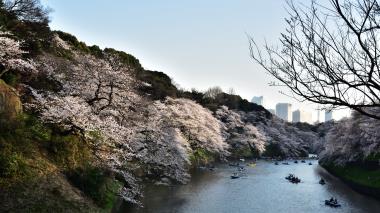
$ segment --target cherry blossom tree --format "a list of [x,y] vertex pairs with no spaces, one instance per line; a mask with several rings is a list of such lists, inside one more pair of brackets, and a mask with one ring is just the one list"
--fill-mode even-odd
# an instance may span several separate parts
[[227,142],[231,145],[231,149],[249,149],[254,152],[255,151],[260,154],[265,150],[265,145],[266,139],[264,135],[252,124],[243,122],[241,115],[233,111],[228,109],[229,108],[225,106],[223,106],[216,111],[216,116],[224,125],[223,132]]
[[[343,165],[347,163],[365,160],[368,156],[380,153],[380,134],[378,130],[380,123],[378,119],[374,119],[354,111],[352,117],[344,119],[338,122],[331,128],[326,137],[326,141],[324,145],[324,149],[321,154],[321,162],[333,162],[339,165]],[[371,109],[371,113],[380,115],[380,109]]]
[[225,136],[233,148],[240,148],[251,144],[258,152],[260,154],[265,152],[268,145],[274,145],[279,148],[283,156],[295,156],[293,157],[304,155],[309,152],[310,147],[315,143],[319,141],[319,138],[315,132],[307,131],[303,131],[296,127],[274,116],[271,118],[266,118],[264,114],[255,111],[249,112],[241,112],[243,111],[236,112],[225,107],[221,107],[216,113],[216,117],[226,126]]
[[126,178],[127,187],[122,193],[125,199],[132,202],[137,202],[139,191],[138,185],[131,172],[124,166],[127,162],[132,160],[136,155],[129,145],[133,134],[135,124],[132,122],[133,114],[137,114],[133,108],[141,102],[141,98],[137,95],[135,82],[131,75],[131,69],[118,63],[117,58],[109,56],[103,59],[98,58],[78,52],[73,51],[70,46],[58,38],[55,38],[55,42],[61,46],[72,51],[73,56],[72,60],[56,57],[49,54],[45,54],[38,57],[38,64],[39,74],[57,83],[60,89],[58,91],[38,90],[30,86],[28,87],[34,97],[34,103],[27,105],[34,110],[39,113],[42,120],[47,123],[51,123],[59,126],[66,131],[78,132],[90,141],[93,147],[95,155],[99,158],[99,163],[103,164],[115,172]]
[[188,169],[192,166],[190,159],[191,154],[198,149],[202,149],[219,156],[222,159],[229,154],[227,150],[229,145],[224,141],[221,132],[221,123],[213,116],[211,112],[193,101],[186,99],[176,99],[168,98],[164,101],[156,101],[148,106],[144,114],[143,122],[138,123],[138,127],[136,131],[135,137],[132,141],[133,145],[131,145],[135,151],[138,158],[145,166],[149,172],[157,177],[164,178],[168,178],[177,182],[186,183],[189,179]]
[[211,112],[193,101],[186,99],[174,99],[168,98],[164,103],[168,108],[169,113],[172,115],[173,121],[173,125],[181,129],[190,143],[192,149],[201,148],[214,153],[219,153],[223,156],[228,154],[227,150],[228,146],[223,139],[221,135],[221,126],[218,120],[213,116]]
[[284,155],[290,157],[295,157],[302,156],[308,153],[308,150],[312,144],[319,140],[315,132],[306,132],[299,129],[290,124],[283,121],[283,120],[273,116],[272,119],[266,121],[266,123],[262,123],[258,124],[258,128],[263,131],[265,136],[267,137],[268,143],[276,144],[281,150]]
[[24,59],[23,55],[28,52],[21,50],[21,42],[16,40],[12,38],[12,34],[8,32],[2,31],[0,28],[0,71],[1,69],[0,75],[0,79],[7,71],[14,70],[25,73],[30,72],[37,72],[35,68],[33,60]]

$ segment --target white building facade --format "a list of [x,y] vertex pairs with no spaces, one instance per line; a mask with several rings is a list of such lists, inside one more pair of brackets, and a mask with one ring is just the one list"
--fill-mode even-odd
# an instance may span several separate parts
[[278,103],[276,106],[276,115],[280,118],[286,121],[291,122],[292,120],[292,111],[291,109],[292,105],[288,103]]
[[333,120],[333,112],[331,111],[325,111],[325,122],[332,120]]
[[251,102],[261,106],[263,106],[264,103],[263,96],[256,96],[252,98]]
[[292,115],[292,121],[295,122],[301,122],[312,123],[312,113],[306,111],[300,110],[295,110]]

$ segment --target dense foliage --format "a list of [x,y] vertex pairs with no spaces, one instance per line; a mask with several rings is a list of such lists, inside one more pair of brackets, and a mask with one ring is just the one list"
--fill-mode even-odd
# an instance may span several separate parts
[[44,122],[53,125],[57,125],[65,131],[70,133],[79,132],[93,145],[95,154],[106,167],[123,177],[127,187],[121,193],[127,201],[138,202],[139,191],[133,171],[139,167],[144,167],[144,174],[154,179],[167,178],[173,181],[185,183],[189,176],[187,172],[191,165],[190,157],[198,150],[204,150],[222,160],[228,154],[227,149],[228,145],[224,142],[219,121],[213,117],[212,113],[198,104],[188,99],[174,99],[168,98],[162,101],[154,101],[139,94],[139,86],[145,84],[133,78],[135,70],[124,64],[119,55],[112,52],[103,52],[102,59],[76,50],[70,45],[56,36],[55,41],[57,45],[72,51],[72,59],[66,59],[47,54],[42,55],[37,58],[38,75],[42,75],[60,85],[60,91],[50,91],[43,88],[34,88],[32,84],[25,86],[25,90],[30,92],[34,99],[25,105],[28,109],[37,113]]
[[[343,165],[358,162],[372,161],[377,167],[379,166],[380,138],[378,127],[380,124],[378,120],[362,115],[354,111],[351,118],[345,119],[338,122],[331,129],[328,133],[324,149],[321,155],[322,157],[322,162],[333,162],[338,165]],[[372,109],[372,113],[379,113],[379,109]]]
[[319,138],[316,133],[308,130],[302,130],[276,117],[273,117],[268,119],[265,112],[255,111],[247,112],[230,110],[226,107],[223,107],[217,111],[216,115],[227,127],[227,140],[232,146],[236,148],[235,151],[242,150],[251,150],[251,155],[262,154],[271,157],[281,157],[302,156],[306,156],[311,150],[312,145],[317,142]]

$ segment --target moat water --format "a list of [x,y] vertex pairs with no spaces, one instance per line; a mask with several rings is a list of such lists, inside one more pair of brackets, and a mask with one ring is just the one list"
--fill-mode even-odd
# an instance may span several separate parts
[[[313,161],[307,160],[306,163],[300,163],[296,164],[292,161],[289,161],[289,165],[276,165],[272,162],[268,161],[258,161],[255,167],[251,167],[245,166],[246,171],[241,173],[241,177],[236,179],[229,178],[238,168],[225,165],[217,166],[213,172],[206,169],[193,172],[191,181],[187,185],[165,186],[157,186],[151,185],[145,187],[143,202],[144,208],[138,208],[125,205],[121,205],[117,212],[146,213],[249,213],[280,213],[284,212],[297,213],[317,213],[330,212],[375,213],[380,212],[380,201],[374,199],[370,197],[357,193],[319,166],[317,161]],[[331,197],[336,197],[341,205],[339,208],[332,208],[324,204],[324,200],[328,199]],[[288,182],[285,178],[289,173],[293,173],[301,179],[301,183],[295,184]],[[320,178],[325,179],[327,184],[322,186],[319,183]],[[312,161],[312,165],[307,164]]]

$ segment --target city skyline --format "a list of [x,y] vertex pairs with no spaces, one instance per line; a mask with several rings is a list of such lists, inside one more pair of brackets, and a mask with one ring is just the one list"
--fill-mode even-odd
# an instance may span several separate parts
[[[268,107],[268,104],[264,101],[266,97],[262,96],[253,96],[250,102],[253,103],[260,105],[267,109],[268,111],[277,116],[281,118],[283,118],[277,114],[277,112],[276,108],[278,104],[290,104],[291,106],[291,111],[289,112],[292,116],[287,116],[293,118],[289,121],[293,122],[294,120],[294,113],[299,110],[299,116],[305,118],[303,119],[300,118],[300,122],[305,122],[309,123],[322,122],[328,121],[333,119],[337,121],[336,111],[334,110],[329,111],[325,110],[318,109],[312,110],[309,107],[306,111],[303,107],[299,105],[294,106],[293,104],[289,103],[278,103],[273,107]],[[323,112],[322,114],[320,113]],[[297,122],[299,121],[294,121]]]
[[[265,97],[261,95],[262,96],[253,96],[250,100],[251,103],[254,103],[262,106],[270,112],[275,115],[277,115],[276,109],[276,105],[280,103],[287,103],[292,105],[292,113],[298,110],[302,112],[306,112],[311,114],[311,119],[306,119],[311,121],[307,123],[323,122],[334,119],[334,120],[338,120],[350,116],[350,111],[345,109],[343,110],[331,110],[331,113],[329,114],[326,112],[327,110],[322,109],[313,105],[312,107],[305,107],[301,104],[296,105],[289,102],[280,102],[270,101]],[[326,114],[328,117],[328,119],[326,119]]]

